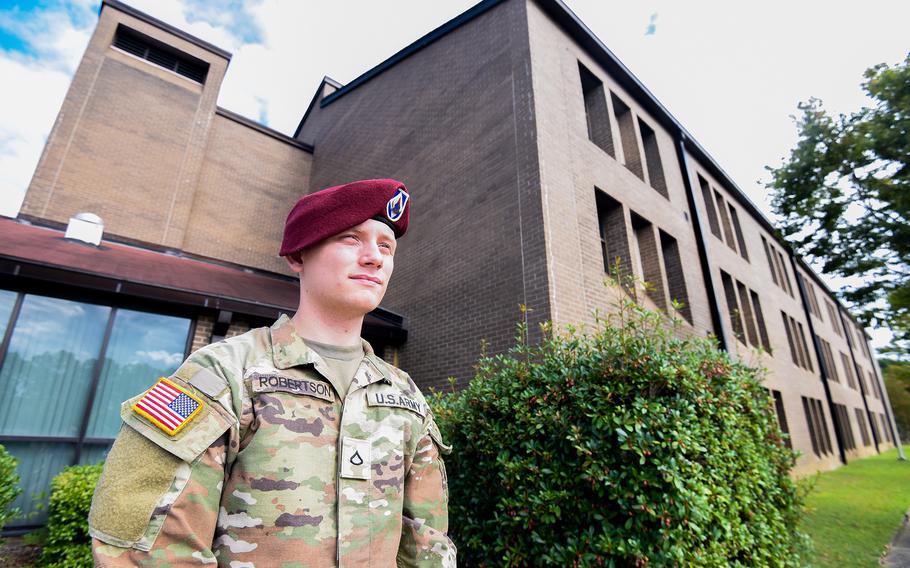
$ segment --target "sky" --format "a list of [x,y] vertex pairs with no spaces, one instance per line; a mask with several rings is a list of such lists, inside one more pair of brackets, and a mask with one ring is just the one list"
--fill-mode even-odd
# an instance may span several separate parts
[[[817,96],[832,113],[851,113],[867,103],[860,86],[863,70],[877,63],[897,64],[910,52],[906,23],[910,21],[910,3],[903,0],[799,0],[750,2],[657,0],[564,0],[594,34],[600,38],[715,159],[757,206],[772,219],[765,166],[779,164],[797,140],[792,118],[799,102]],[[217,104],[292,135],[323,75],[345,84],[399,50],[473,5],[475,1],[363,0],[127,0],[130,5],[233,53]],[[0,0],[0,215],[15,216],[72,77],[97,20],[99,2],[95,0]],[[873,332],[875,346],[885,345],[890,337],[885,329]],[[835,290],[845,281],[827,278]]]

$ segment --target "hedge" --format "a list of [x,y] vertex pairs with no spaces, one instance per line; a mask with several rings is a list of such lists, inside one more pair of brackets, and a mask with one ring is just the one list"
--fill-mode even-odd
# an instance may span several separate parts
[[3,445],[0,445],[0,531],[10,521],[19,516],[19,510],[15,508],[10,508],[11,503],[16,499],[21,492],[19,485],[20,479],[16,471],[18,461],[11,455],[8,452]]
[[796,455],[784,445],[767,392],[761,386],[762,373],[733,360],[710,339],[686,336],[679,323],[625,299],[611,316],[598,318],[594,328],[555,333],[549,325],[542,326],[543,340],[534,346],[526,342],[527,329],[520,325],[516,344],[508,353],[480,359],[476,375],[465,390],[430,397],[438,423],[456,451],[446,458],[450,496],[450,532],[458,548],[461,566],[798,566],[809,541],[797,528],[805,496],[789,476]]
[[92,567],[91,539],[88,533],[88,525],[87,520],[93,493],[102,469],[102,464],[70,466],[66,468],[52,480],[48,509],[47,536],[40,559],[40,565],[48,567],[73,568]]

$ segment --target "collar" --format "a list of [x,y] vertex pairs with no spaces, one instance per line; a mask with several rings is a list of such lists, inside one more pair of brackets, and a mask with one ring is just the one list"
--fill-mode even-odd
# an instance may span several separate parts
[[[297,366],[311,365],[324,374],[325,362],[317,352],[308,346],[297,333],[292,321],[286,314],[281,314],[277,321],[270,328],[270,336],[272,348],[272,357],[274,365],[277,369],[286,369]],[[352,382],[352,388],[356,385],[361,387],[376,382],[381,381],[391,384],[392,380],[387,365],[377,356],[369,343],[361,337],[361,341],[365,356]]]

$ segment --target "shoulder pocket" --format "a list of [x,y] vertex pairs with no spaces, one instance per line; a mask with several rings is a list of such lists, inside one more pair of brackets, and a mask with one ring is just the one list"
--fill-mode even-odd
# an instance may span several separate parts
[[137,411],[136,404],[148,394],[144,393],[124,402],[121,406],[121,416],[124,422],[155,444],[186,462],[193,462],[232,425],[232,421],[217,408],[217,404],[204,399],[196,414],[178,431],[172,434],[165,431],[148,417],[149,413]]

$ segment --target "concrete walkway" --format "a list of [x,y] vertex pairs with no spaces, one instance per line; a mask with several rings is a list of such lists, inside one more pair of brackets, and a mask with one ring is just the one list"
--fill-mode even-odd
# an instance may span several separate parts
[[883,562],[885,566],[897,568],[905,568],[910,567],[910,524],[907,523],[910,518],[910,511],[904,515],[903,524],[895,536],[892,540],[889,553],[884,557]]

